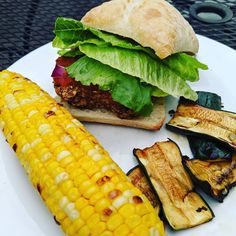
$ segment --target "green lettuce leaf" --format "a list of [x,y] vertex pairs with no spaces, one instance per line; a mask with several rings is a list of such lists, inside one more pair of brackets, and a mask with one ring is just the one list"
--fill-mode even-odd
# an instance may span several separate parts
[[[150,48],[143,47],[139,44],[131,39],[126,38],[113,34],[101,31],[97,29],[83,25],[80,21],[68,18],[58,17],[56,21],[55,26],[54,32],[56,36],[53,42],[53,46],[65,50],[60,50],[58,54],[66,56],[80,55],[79,45],[90,43],[94,44],[100,47],[111,46],[140,51],[144,52],[156,60],[160,60],[155,54],[155,52]],[[184,53],[176,53],[161,61],[167,66],[175,73],[184,80],[195,81],[199,80],[198,69],[207,69],[207,66],[201,63],[195,58]]]
[[163,60],[162,60],[164,64],[168,66],[170,68],[183,79],[186,80],[192,81],[193,82],[199,80],[199,76],[198,69],[208,70],[208,66],[200,62],[195,58],[186,54],[187,53],[177,53],[170,56]]
[[136,50],[140,50],[145,52],[154,57],[156,57],[154,52],[152,49],[143,47],[131,39],[128,39],[120,36],[105,32],[99,30],[94,28],[83,25],[80,21],[68,18],[58,17],[56,21],[55,26],[54,32],[56,36],[53,42],[53,46],[59,48],[78,48],[79,45],[86,43],[91,43],[100,46],[105,44],[118,47]]
[[101,90],[110,90],[113,100],[131,109],[137,113],[137,114],[148,115],[152,112],[153,106],[151,98],[153,89],[152,86],[142,83],[140,83],[140,80],[132,76],[123,73],[109,66],[105,65],[100,62],[90,58],[85,56],[78,60],[68,67],[66,69],[69,75],[79,81],[84,85],[89,85],[91,84],[98,85]]
[[122,72],[141,79],[141,81],[145,82],[159,88],[166,93],[178,97],[182,96],[191,100],[196,100],[197,96],[196,92],[191,89],[187,83],[183,80],[159,59],[155,60],[145,53],[127,49],[115,47],[97,47],[96,45],[88,44],[84,44],[79,47],[80,51],[89,57],[99,61]]

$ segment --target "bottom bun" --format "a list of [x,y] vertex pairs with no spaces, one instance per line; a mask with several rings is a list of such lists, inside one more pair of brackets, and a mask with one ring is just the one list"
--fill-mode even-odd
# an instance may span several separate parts
[[97,123],[110,124],[115,125],[132,127],[153,130],[159,130],[162,126],[164,122],[165,118],[165,112],[164,99],[162,98],[157,99],[157,100],[154,104],[153,110],[151,114],[148,116],[141,116],[131,119],[122,119],[118,118],[115,114],[106,110],[96,109],[97,110],[81,109],[77,108],[69,104],[58,96],[55,98],[57,102],[63,105],[72,115],[74,117],[81,121],[92,122]]

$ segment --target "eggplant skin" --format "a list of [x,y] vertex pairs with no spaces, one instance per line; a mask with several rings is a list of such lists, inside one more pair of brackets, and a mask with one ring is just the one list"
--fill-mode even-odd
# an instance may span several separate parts
[[217,161],[213,162],[205,161],[194,159],[190,159],[184,155],[183,160],[183,164],[186,170],[196,185],[197,185],[206,193],[211,196],[219,202],[223,202],[224,198],[228,195],[231,188],[236,185],[236,152],[234,154],[231,161],[220,161],[222,162]]
[[157,194],[160,201],[163,215],[171,227],[175,230],[190,228],[207,222],[214,218],[214,214],[210,208],[200,195],[194,191],[194,186],[189,176],[185,170],[182,163],[182,156],[179,148],[173,141],[169,140],[170,141],[156,142],[153,146],[142,149],[134,149],[134,153],[144,173],[152,184]]
[[137,187],[147,198],[150,202],[151,204],[158,214],[160,213],[160,203],[158,197],[153,189],[151,185],[139,166],[135,166],[135,167],[128,171],[127,175],[133,185]]
[[182,99],[179,104],[175,113],[171,120],[166,124],[166,128],[172,131],[180,133],[187,135],[191,135],[199,137],[212,139],[224,144],[228,147],[235,150],[236,148],[236,114],[232,112],[225,111],[221,111],[207,108]]
[[187,136],[190,147],[191,150],[194,157],[194,158],[204,160],[210,161],[214,161],[231,160],[232,158],[233,150],[230,148],[225,147],[225,146],[220,143],[211,141],[210,140],[198,137],[191,136]]

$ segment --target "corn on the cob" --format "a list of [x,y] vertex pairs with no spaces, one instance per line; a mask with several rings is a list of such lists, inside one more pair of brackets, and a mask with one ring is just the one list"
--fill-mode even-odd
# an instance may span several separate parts
[[53,100],[47,93],[43,91],[34,83],[18,74],[3,70],[0,74],[0,124],[8,142],[16,153],[21,163],[26,170],[33,185],[38,191],[59,224],[67,235],[99,235],[103,236],[116,235],[164,235],[163,225],[145,196],[129,182],[122,170],[113,162],[109,155],[79,121],[75,120],[67,111]]

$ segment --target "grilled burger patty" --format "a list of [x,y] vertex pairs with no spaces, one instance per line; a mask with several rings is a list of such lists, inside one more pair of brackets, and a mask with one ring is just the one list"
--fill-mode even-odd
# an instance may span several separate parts
[[[71,78],[67,74],[62,78],[54,78],[54,87],[56,92],[62,99],[66,101],[70,104],[76,107],[84,109],[105,109],[110,111],[116,114],[120,118],[125,119],[129,119],[138,115],[132,110],[124,106],[113,100],[111,94],[107,91],[98,90],[100,88],[96,85],[85,86]],[[59,57],[56,62],[56,64],[64,67],[68,66],[73,63],[76,59],[61,57]]]

